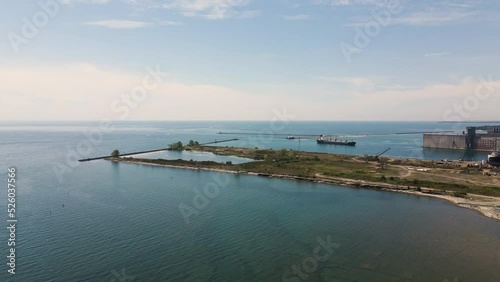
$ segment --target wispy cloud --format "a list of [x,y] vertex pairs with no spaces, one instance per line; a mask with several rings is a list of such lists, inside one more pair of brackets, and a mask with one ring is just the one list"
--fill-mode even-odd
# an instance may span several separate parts
[[121,0],[124,2],[132,6],[137,10],[154,9],[166,9],[174,11],[186,17],[198,17],[213,20],[218,20],[230,18],[253,18],[261,15],[263,13],[259,10],[252,10],[243,8],[250,4],[252,0]]
[[[154,89],[145,101],[130,116],[130,120],[198,120],[202,119],[219,120],[245,119],[250,120],[269,120],[273,109],[282,109],[286,100],[287,113],[297,113],[296,120],[442,120],[444,112],[457,101],[463,101],[476,91],[481,82],[474,78],[466,78],[450,83],[443,82],[411,87],[399,85],[389,85],[379,89],[381,79],[365,77],[336,77],[332,79],[366,87],[362,90],[340,87],[336,84],[323,88],[290,88],[284,86],[258,93],[224,85],[213,84],[185,83],[169,79]],[[144,74],[85,63],[61,65],[51,63],[47,65],[32,66],[22,65],[0,65],[0,76],[3,80],[0,86],[0,103],[7,105],[0,116],[0,120],[98,120],[104,118],[114,118],[116,113],[110,112],[109,103],[124,93],[124,89],[131,89],[137,81],[141,81]],[[492,95],[487,102],[482,102],[477,111],[471,114],[470,119],[483,120],[491,120],[498,119],[498,107],[500,96]],[[492,78],[485,82],[489,89],[500,89],[500,81]],[[347,99],[339,99],[331,93],[345,92]],[[255,96],[265,94],[267,98],[265,105]],[[374,82],[378,86],[370,90],[365,88]],[[4,93],[15,93],[19,95],[4,95]],[[294,90],[297,95],[290,95]]]
[[425,57],[435,57],[448,55],[451,53],[447,52],[437,52],[433,53],[429,53],[425,54]]
[[312,18],[310,15],[304,14],[299,14],[297,15],[289,15],[283,16],[281,17],[285,20],[294,21],[299,21],[308,20]]
[[381,6],[386,5],[387,0],[313,0],[314,3],[319,4],[325,4],[336,7],[341,6],[363,5],[370,5]]
[[323,78],[323,79],[334,82],[347,85],[348,86],[360,90],[365,89],[363,90],[373,89],[375,85],[374,83],[371,79],[363,77],[325,77],[327,78]]
[[151,23],[138,21],[120,20],[105,20],[101,21],[97,21],[85,22],[84,24],[88,25],[104,27],[112,29],[133,29],[142,28],[146,27],[151,26]]
[[[422,27],[429,26],[439,26],[449,24],[453,24],[459,22],[468,21],[479,18],[479,12],[472,12],[463,10],[435,9],[427,11],[411,12],[395,17],[391,18],[389,25],[395,25],[418,26]],[[350,27],[362,27],[374,20],[373,17],[365,16],[352,17],[352,22],[344,25]]]
[[440,25],[447,24],[459,21],[469,19],[476,15],[476,14],[472,12],[458,11],[435,11],[418,12],[401,16],[392,20],[391,24],[407,25],[418,26],[435,26]]
[[136,29],[141,28],[152,27],[162,25],[168,26],[183,25],[179,22],[169,22],[167,21],[153,22],[135,21],[127,20],[104,20],[100,21],[94,21],[86,22],[83,24],[102,27],[113,29]]
[[200,17],[212,20],[219,20],[232,17],[247,17],[256,15],[255,11],[241,11],[238,9],[247,6],[250,2],[250,0],[170,0],[163,4],[163,8],[179,10],[182,15],[190,17]]
[[[476,20],[485,20],[488,12],[480,5],[480,1],[461,0],[456,2],[448,1],[437,1],[428,3],[405,1],[400,1],[403,13],[398,13],[398,15],[393,15],[390,19],[390,25],[425,26],[438,26]],[[370,9],[374,8],[383,10],[389,6],[388,1],[383,0],[314,0],[317,3],[329,4],[332,6],[343,6],[347,7],[357,5],[371,6]],[[375,20],[368,12],[363,16],[356,16],[352,17],[351,22],[345,25],[353,27],[366,25],[366,23]]]
[[179,26],[184,24],[183,22],[173,21],[158,21],[154,23],[154,25],[161,26]]
[[60,2],[63,4],[75,4],[79,3],[86,4],[104,4],[109,2],[109,0],[61,0]]

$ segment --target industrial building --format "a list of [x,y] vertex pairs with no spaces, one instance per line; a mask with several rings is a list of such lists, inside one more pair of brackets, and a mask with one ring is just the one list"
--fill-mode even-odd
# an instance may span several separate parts
[[452,135],[448,134],[424,134],[423,141],[423,146],[426,148],[453,149],[488,151],[500,151],[500,126],[483,126],[479,127],[473,126],[475,127],[469,127],[461,134],[456,134]]

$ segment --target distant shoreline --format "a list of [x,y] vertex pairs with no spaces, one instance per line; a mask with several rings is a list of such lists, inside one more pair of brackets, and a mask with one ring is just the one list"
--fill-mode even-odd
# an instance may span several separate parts
[[460,124],[460,123],[464,124],[479,123],[496,123],[500,124],[500,121],[441,121],[437,123],[456,123]]

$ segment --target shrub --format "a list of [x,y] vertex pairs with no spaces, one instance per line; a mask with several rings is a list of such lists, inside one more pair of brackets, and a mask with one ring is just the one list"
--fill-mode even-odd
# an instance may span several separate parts
[[116,158],[118,158],[120,154],[119,150],[113,150],[111,154],[111,157]]
[[454,191],[453,196],[457,197],[464,198],[468,195],[467,194],[466,192],[455,192]]

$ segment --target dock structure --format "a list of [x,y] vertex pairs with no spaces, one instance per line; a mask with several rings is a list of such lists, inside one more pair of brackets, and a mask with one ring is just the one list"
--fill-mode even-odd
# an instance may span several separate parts
[[466,131],[463,131],[462,134],[442,134],[432,133],[424,134],[423,139],[423,147],[427,148],[446,149],[472,150],[483,151],[500,151],[500,125],[498,126],[471,126],[466,128]]
[[[159,149],[156,149],[144,151],[134,152],[130,153],[120,154],[119,157],[122,157],[135,155],[149,153],[164,151],[168,151],[170,149],[168,148],[163,148]],[[237,141],[241,139],[235,138],[231,139],[221,140],[217,140],[210,142],[202,143],[198,144],[202,146],[206,145],[215,144],[233,141]],[[111,157],[110,155],[106,155],[108,156],[103,156],[91,158],[77,160],[80,162],[85,162],[104,159]]]
[[[118,156],[122,157],[134,155],[148,153],[163,151],[165,151],[169,149],[167,148],[161,148],[163,149],[158,149],[145,151],[135,152],[131,153],[121,154]],[[108,154],[108,156],[104,156],[92,158],[82,159],[78,161],[80,162],[84,162],[103,159],[110,157]]]
[[241,139],[238,138],[234,138],[232,139],[220,140],[216,140],[212,142],[202,143],[199,145],[207,145],[221,143],[233,141],[237,141]]
[[[258,135],[265,136],[285,136],[283,137],[290,136],[299,137],[304,139],[309,138],[318,138],[321,134],[304,134],[282,133],[268,133],[246,132],[220,132],[217,134],[226,135],[245,135],[260,136]],[[403,132],[383,133],[349,134],[337,134],[337,136],[362,137],[367,136],[379,136],[402,135],[426,134],[435,133],[450,133],[455,131],[447,130],[448,131],[431,132],[427,131],[409,132]]]

